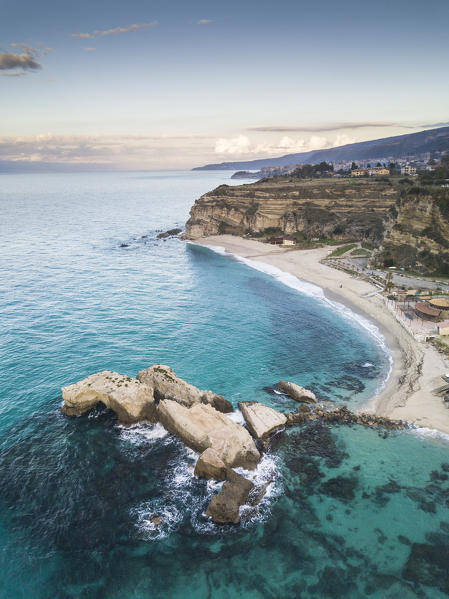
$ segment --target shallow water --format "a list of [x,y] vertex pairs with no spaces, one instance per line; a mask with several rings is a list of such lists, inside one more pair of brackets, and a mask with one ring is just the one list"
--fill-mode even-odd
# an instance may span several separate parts
[[[244,509],[245,522],[239,527],[214,527],[203,513],[218,485],[192,477],[196,456],[157,425],[118,427],[112,414],[100,409],[77,419],[60,415],[60,387],[106,367],[131,375],[155,362],[166,363],[190,382],[223,394],[232,401],[259,400],[281,410],[293,410],[297,404],[272,389],[282,377],[313,388],[321,398],[354,406],[373,394],[388,373],[389,359],[380,343],[355,321],[343,316],[338,309],[226,256],[175,240],[157,241],[156,232],[184,223],[194,198],[226,180],[228,174],[203,172],[1,176],[0,184],[1,318],[0,485],[0,597],[114,598],[240,597],[445,597],[449,591],[447,576],[449,536],[448,497],[449,448],[445,444],[402,432],[384,438],[373,430],[308,425],[279,435],[254,476],[257,482],[272,481],[257,513]],[[160,528],[150,522],[155,512],[164,519]]]

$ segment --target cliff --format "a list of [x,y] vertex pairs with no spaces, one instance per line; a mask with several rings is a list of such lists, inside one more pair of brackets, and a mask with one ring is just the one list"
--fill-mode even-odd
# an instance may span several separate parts
[[192,208],[186,227],[186,237],[192,240],[211,235],[223,234],[246,235],[265,238],[275,234],[286,234],[295,236],[298,242],[307,244],[318,239],[340,241],[349,240],[369,242],[376,247],[371,264],[394,265],[427,273],[449,274],[449,189],[435,186],[421,187],[413,186],[413,182],[397,178],[373,179],[351,179],[325,178],[305,181],[286,176],[235,186],[222,185],[198,199]]
[[284,177],[238,186],[221,185],[195,202],[186,226],[186,236],[191,239],[212,235],[228,233],[238,235],[250,234],[257,235],[271,230],[289,234],[301,233],[305,239],[322,238],[341,240],[347,238],[364,239],[379,243],[383,239],[386,222],[391,218],[389,213],[398,198],[397,190],[387,182],[340,179],[324,179],[305,182]]

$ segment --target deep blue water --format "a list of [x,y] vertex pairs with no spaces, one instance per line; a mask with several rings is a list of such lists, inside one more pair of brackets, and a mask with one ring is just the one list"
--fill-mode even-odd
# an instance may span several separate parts
[[[388,373],[389,359],[379,341],[338,309],[232,259],[203,248],[175,240],[156,240],[157,231],[184,224],[193,201],[202,193],[228,180],[228,173],[171,173],[141,173],[1,176],[0,181],[0,335],[0,598],[191,598],[446,597],[449,592],[448,445],[407,433],[384,436],[372,430],[307,425],[279,436],[255,475],[258,481],[275,479],[259,510],[238,527],[216,528],[202,514],[216,486],[192,478],[195,456],[158,426],[142,425],[128,429],[118,427],[112,414],[98,410],[79,418],[66,418],[60,414],[60,388],[98,370],[111,369],[131,376],[155,362],[169,364],[179,375],[202,388],[212,389],[234,402],[257,399],[284,411],[297,408],[293,401],[268,391],[282,378],[313,388],[321,398],[354,406],[373,395]],[[148,520],[152,512],[163,515],[163,525],[156,529]]]

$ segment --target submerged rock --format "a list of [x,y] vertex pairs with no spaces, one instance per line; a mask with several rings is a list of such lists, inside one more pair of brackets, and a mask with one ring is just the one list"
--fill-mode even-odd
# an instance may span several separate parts
[[208,448],[199,457],[194,470],[194,475],[201,478],[212,479],[219,481],[226,479],[226,474],[227,470],[226,466],[214,449]]
[[269,407],[257,402],[239,402],[238,406],[241,411],[247,426],[252,435],[260,440],[264,439],[279,428],[285,425],[287,421],[287,417],[284,415]]
[[244,504],[254,486],[252,482],[232,470],[228,470],[227,479],[219,493],[213,497],[206,510],[206,515],[212,518],[213,521],[218,524],[238,524],[240,520],[240,506]]
[[278,385],[279,389],[288,395],[296,401],[310,403],[317,403],[318,400],[313,392],[298,385],[294,383],[286,381],[280,381]]
[[178,228],[174,228],[158,234],[156,238],[161,239],[175,236],[179,235],[182,231],[182,229]]
[[119,422],[127,424],[145,420],[157,423],[156,409],[152,387],[135,379],[110,371],[104,371],[89,376],[75,384],[62,388],[62,395],[64,402],[62,410],[65,414],[70,416],[82,414],[91,409],[100,402],[117,414]]
[[242,467],[252,469],[256,466],[260,459],[260,455],[251,436],[246,429],[219,412],[210,405],[198,403],[188,408],[173,400],[165,399],[160,401],[157,407],[157,414],[160,421],[167,430],[178,437],[189,447],[198,452],[202,452],[209,448],[213,448],[221,460],[229,467]]
[[210,391],[202,391],[177,376],[169,366],[156,364],[148,368],[140,371],[137,376],[138,380],[154,388],[155,400],[170,399],[184,406],[189,407],[197,403],[209,404],[219,411],[225,413],[232,412],[233,408],[231,403],[223,397]]

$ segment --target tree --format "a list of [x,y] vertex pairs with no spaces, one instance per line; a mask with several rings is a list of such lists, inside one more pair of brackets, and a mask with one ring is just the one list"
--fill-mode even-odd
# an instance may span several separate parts
[[354,170],[358,168],[358,165],[353,161],[351,165],[351,170]]

